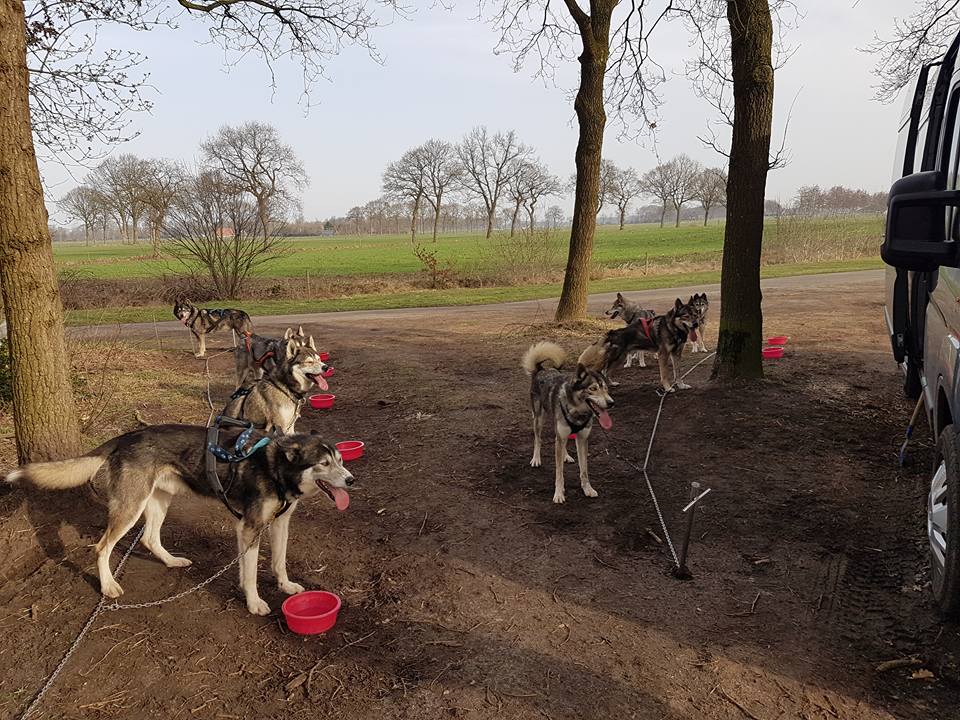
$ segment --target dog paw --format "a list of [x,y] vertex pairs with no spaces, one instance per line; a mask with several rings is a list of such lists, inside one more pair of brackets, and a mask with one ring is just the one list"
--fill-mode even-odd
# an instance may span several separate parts
[[672,386],[663,386],[660,391],[663,394],[675,392],[675,388]]
[[678,389],[683,390],[691,389],[692,386],[686,383],[682,382],[678,382],[677,387]]
[[202,359],[206,357],[205,354],[194,353],[194,357],[198,359]]
[[269,606],[265,601],[258,597],[247,600],[247,605],[248,611],[252,614],[262,616],[269,615],[271,611]]
[[304,592],[305,588],[300,584],[290,581],[278,583],[279,590],[288,595],[292,595]]
[[534,457],[530,462],[530,466],[535,468],[541,466],[541,459],[538,457]]
[[575,459],[568,453],[567,453],[564,458],[564,462],[569,463],[574,463]]
[[124,592],[119,583],[112,579],[106,583],[102,583],[101,590],[103,596],[110,598],[119,598]]
[[564,493],[555,493],[553,499],[553,503],[558,504],[565,503],[565,497]]
[[594,498],[598,497],[598,493],[592,486],[588,484],[588,485],[582,487],[583,492],[586,497]]
[[167,568],[184,568],[192,566],[192,561],[190,559],[183,557],[172,557],[165,563]]

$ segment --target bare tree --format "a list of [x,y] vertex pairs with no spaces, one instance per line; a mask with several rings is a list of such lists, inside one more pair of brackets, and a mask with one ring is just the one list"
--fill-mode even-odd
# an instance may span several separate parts
[[492,234],[498,204],[503,193],[512,179],[520,169],[521,161],[529,155],[530,150],[518,141],[514,130],[504,133],[498,132],[491,135],[484,125],[474,129],[464,137],[457,150],[462,169],[461,184],[463,191],[480,199],[486,208],[487,216],[486,238]]
[[671,174],[668,165],[664,163],[660,163],[642,175],[641,180],[641,194],[657,199],[661,205],[660,227],[664,227],[665,215],[668,204],[671,200],[671,191],[672,185]]
[[556,313],[556,321],[569,321],[585,314],[597,212],[601,168],[602,146],[608,107],[617,118],[640,117],[645,129],[651,122],[650,113],[658,103],[654,88],[665,78],[659,66],[648,62],[648,38],[673,5],[652,10],[646,0],[637,0],[624,9],[614,24],[613,14],[621,0],[590,0],[586,9],[577,0],[565,0],[561,9],[549,0],[498,0],[491,20],[501,33],[499,48],[513,51],[517,68],[533,57],[537,75],[553,78],[557,65],[578,59],[580,72],[579,83],[574,104],[579,126],[579,139],[575,156],[577,176],[571,237],[563,288]]
[[219,297],[226,299],[237,298],[247,278],[284,249],[280,238],[274,234],[263,237],[258,205],[249,199],[247,189],[237,186],[232,179],[218,170],[203,170],[198,175],[185,179],[183,192],[178,193],[170,210],[166,226],[173,254],[191,271],[202,269],[208,274]]
[[420,148],[415,148],[405,152],[399,160],[389,164],[383,174],[382,185],[384,193],[391,199],[405,201],[411,205],[411,241],[415,241],[417,229],[417,222],[420,214],[421,204],[427,193],[427,176],[426,159]]
[[144,208],[140,192],[140,184],[144,169],[142,160],[131,154],[122,154],[105,159],[90,173],[87,180],[100,196],[105,207],[117,225],[123,239],[128,242],[136,242],[138,235],[138,227]]
[[619,226],[620,231],[624,229],[627,210],[630,203],[643,193],[644,186],[636,172],[633,168],[620,169],[614,166],[609,192],[611,199],[618,208]]
[[136,189],[137,197],[145,209],[151,236],[152,254],[155,259],[161,257],[161,237],[168,211],[185,181],[185,172],[177,163],[167,160],[144,160],[141,165],[141,174]]
[[420,149],[425,167],[425,176],[427,192],[426,197],[434,212],[433,229],[433,242],[437,241],[437,233],[443,199],[445,195],[459,180],[462,174],[462,169],[455,149],[451,144],[440,140],[430,139]]
[[284,143],[273,125],[261,122],[248,122],[238,127],[222,126],[213,137],[200,144],[205,164],[219,170],[238,187],[252,196],[256,204],[261,233],[266,239],[271,233],[271,223],[284,217],[288,210],[299,206],[299,193],[306,187],[308,180],[303,166],[292,147]]
[[879,79],[876,89],[876,98],[884,102],[890,102],[918,75],[921,67],[941,57],[960,30],[960,0],[918,0],[913,12],[895,20],[893,29],[887,37],[876,36],[866,50],[877,55],[877,63],[873,71]]
[[540,201],[548,197],[560,194],[561,186],[559,179],[554,175],[550,173],[548,168],[539,160],[525,161],[519,174],[521,185],[523,189],[523,205],[527,212],[529,221],[529,230],[531,234],[535,229],[535,218],[536,208]]
[[694,193],[693,198],[699,201],[704,211],[704,227],[708,224],[711,208],[726,205],[726,194],[727,176],[725,170],[721,168],[706,168],[700,172],[694,184]]
[[98,193],[90,187],[85,185],[80,185],[67,193],[58,201],[58,205],[69,218],[82,222],[84,227],[84,235],[86,244],[90,244],[93,229],[98,222],[103,211]]
[[674,207],[676,215],[675,227],[679,227],[681,211],[684,205],[695,197],[697,180],[702,170],[701,165],[685,154],[680,154],[669,161],[666,165],[666,175],[668,179],[669,198]]
[[565,221],[565,213],[561,207],[554,205],[547,210],[546,217],[548,225],[551,229],[556,229]]

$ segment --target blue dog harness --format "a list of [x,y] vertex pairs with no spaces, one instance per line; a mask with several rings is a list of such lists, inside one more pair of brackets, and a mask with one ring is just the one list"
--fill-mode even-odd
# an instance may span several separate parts
[[[247,448],[255,429],[249,421],[223,416],[217,416],[214,422],[208,427],[206,454],[206,476],[212,491],[229,511],[238,519],[243,519],[243,513],[237,510],[230,504],[227,494],[235,476],[237,464],[248,459],[271,442],[271,438],[267,436],[261,438]],[[219,432],[224,425],[244,428],[236,440],[232,451],[219,445]],[[226,490],[221,482],[216,467],[218,460],[229,465],[229,480]],[[281,506],[274,518],[281,516],[291,505],[279,488],[277,488]]]

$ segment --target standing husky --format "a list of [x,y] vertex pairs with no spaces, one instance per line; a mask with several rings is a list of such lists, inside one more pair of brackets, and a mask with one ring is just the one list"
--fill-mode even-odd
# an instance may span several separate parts
[[[154,425],[122,435],[75,459],[25,465],[6,476],[5,483],[24,482],[43,489],[60,490],[91,483],[97,495],[106,499],[109,511],[107,528],[96,546],[101,593],[115,599],[124,592],[110,569],[110,556],[116,543],[128,532],[142,515],[145,520],[142,542],[167,568],[188,567],[192,561],[171,555],[161,544],[160,529],[173,496],[187,490],[210,498],[215,496],[206,476],[207,428],[187,425]],[[261,531],[270,522],[272,566],[280,590],[288,595],[304,591],[302,586],[288,579],[286,561],[290,516],[299,500],[323,493],[342,511],[348,509],[349,497],[344,488],[353,484],[353,476],[342,466],[342,459],[335,447],[312,435],[275,436],[266,447],[231,467],[235,472],[227,492],[232,504],[242,515],[236,527],[240,565],[240,582],[249,612],[266,616],[271,610],[257,592],[257,565]],[[224,447],[232,447],[240,430],[226,430],[221,439]],[[229,466],[218,461],[218,471],[226,475]]]
[[[651,320],[657,315],[653,309],[644,309],[640,304],[625,298],[618,292],[612,306],[604,314],[611,319],[622,318],[627,326],[641,318]],[[646,367],[644,352],[640,349],[627,354],[624,368],[631,367],[634,359],[639,359],[639,367]]]
[[688,338],[692,353],[701,352],[706,353],[708,351],[704,341],[704,336],[706,329],[706,321],[709,308],[709,303],[706,293],[698,293],[691,296],[687,304],[691,307],[697,320],[696,328],[692,330]]
[[270,433],[292,434],[299,415],[300,408],[306,396],[315,389],[326,392],[328,385],[323,375],[328,369],[311,342],[302,346],[295,340],[291,339],[286,341],[282,355],[277,360],[277,366],[269,373],[248,388],[242,388],[236,392],[221,413],[226,416],[252,422],[256,427]]
[[[680,380],[680,367],[683,348],[691,332],[697,328],[697,321],[693,309],[677,298],[674,307],[665,314],[656,316],[652,321],[641,318],[624,328],[608,331],[605,336],[584,350],[577,362],[607,378],[610,369],[628,353],[634,350],[657,350],[661,384],[667,393],[675,389],[689,389],[690,386]],[[669,377],[667,365],[669,361],[673,368],[673,382]]]
[[293,340],[301,346],[309,345],[315,349],[313,338],[308,338],[300,325],[295,333],[292,328],[287,328],[282,338],[268,338],[255,334],[251,334],[248,341],[235,349],[235,356],[238,387],[245,387],[262,378],[266,372],[270,372],[277,366],[277,358],[281,357],[285,351],[287,341]]
[[237,334],[243,336],[248,343],[252,332],[252,323],[250,317],[245,311],[237,309],[211,309],[199,308],[193,305],[188,300],[180,298],[176,302],[172,311],[175,317],[188,327],[197,340],[199,347],[196,357],[200,358],[205,357],[205,335],[221,329],[230,329]]
[[587,497],[597,497],[598,493],[590,484],[588,473],[588,439],[595,416],[605,430],[613,426],[608,411],[615,404],[608,392],[606,380],[602,374],[588,370],[582,365],[578,366],[575,378],[571,380],[559,371],[565,357],[563,349],[551,342],[540,342],[530,347],[521,359],[522,368],[531,376],[530,396],[534,434],[534,450],[530,465],[538,468],[541,464],[541,433],[545,419],[551,419],[555,432],[555,482],[554,503],[565,503],[564,480],[564,463],[569,457],[566,452],[568,436],[576,432],[576,444],[582,490]]

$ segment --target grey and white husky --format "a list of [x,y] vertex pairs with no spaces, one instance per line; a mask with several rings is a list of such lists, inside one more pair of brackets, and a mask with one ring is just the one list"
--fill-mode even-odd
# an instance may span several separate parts
[[696,326],[691,332],[688,337],[688,343],[691,347],[691,353],[701,352],[706,353],[708,350],[704,341],[704,337],[706,326],[707,315],[709,310],[709,302],[706,293],[696,293],[690,297],[687,304],[692,310],[697,320]]
[[309,345],[316,349],[312,336],[308,337],[304,332],[303,327],[299,326],[296,332],[291,328],[287,328],[282,338],[269,338],[255,334],[250,335],[248,341],[235,349],[235,357],[238,387],[245,387],[262,378],[264,374],[272,371],[277,365],[277,359],[282,357],[285,350],[287,341],[294,340],[300,345]]
[[572,379],[560,371],[565,358],[564,350],[552,342],[539,342],[528,349],[521,359],[522,368],[531,376],[530,401],[533,421],[534,439],[533,455],[530,465],[535,468],[541,466],[541,435],[545,419],[552,423],[555,433],[555,480],[554,503],[565,503],[564,478],[564,462],[573,462],[566,451],[569,435],[575,432],[581,487],[586,497],[598,497],[590,482],[588,472],[588,439],[595,416],[605,430],[613,426],[608,411],[614,405],[604,376],[579,365]]
[[199,358],[205,357],[205,339],[206,335],[221,329],[228,329],[248,340],[252,333],[252,322],[249,315],[245,311],[237,309],[214,309],[198,308],[184,298],[179,298],[175,303],[173,309],[174,316],[184,324],[191,332],[198,342],[198,351],[195,356]]
[[310,342],[304,346],[294,339],[286,340],[276,366],[259,380],[248,387],[238,389],[220,414],[233,418],[250,421],[254,426],[267,432],[292,434],[303,402],[312,391],[327,391],[328,385],[323,375],[329,369]]
[[[639,303],[626,299],[619,291],[612,305],[604,314],[611,319],[622,318],[625,324],[629,325],[641,318],[652,320],[656,315],[655,310],[643,308]],[[634,360],[638,360],[639,367],[646,367],[645,359],[643,350],[636,350],[628,353],[623,367],[628,368],[632,366]]]
[[[188,490],[201,496],[216,497],[206,477],[207,428],[187,425],[157,425],[126,433],[75,459],[25,465],[6,476],[5,483],[24,483],[48,490],[61,490],[90,483],[96,495],[106,500],[109,512],[106,530],[96,546],[101,594],[114,599],[124,592],[110,569],[110,557],[115,545],[143,515],[145,522],[142,542],[167,568],[188,567],[192,561],[171,555],[161,543],[160,530],[173,496]],[[240,584],[250,613],[268,615],[270,608],[257,592],[257,566],[260,536],[265,524],[270,523],[272,566],[280,591],[292,595],[305,589],[288,578],[286,564],[289,523],[294,508],[299,500],[322,494],[332,501],[341,512],[349,507],[349,496],[345,489],[354,479],[334,446],[311,434],[274,437],[268,445],[233,467],[236,473],[228,489],[228,498],[242,516],[236,526],[238,552],[244,553],[240,563]],[[224,447],[233,447],[240,430],[225,430],[220,438]],[[228,465],[218,462],[219,473],[228,473]]]

